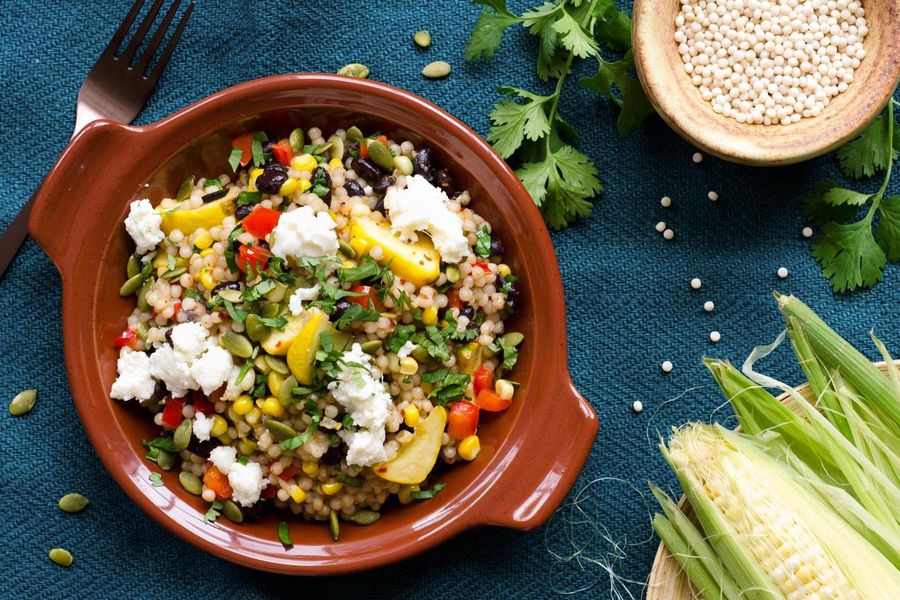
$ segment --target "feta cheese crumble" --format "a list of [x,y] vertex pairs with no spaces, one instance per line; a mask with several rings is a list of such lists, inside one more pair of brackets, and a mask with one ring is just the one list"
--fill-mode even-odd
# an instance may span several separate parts
[[191,366],[191,374],[205,394],[208,395],[223,385],[228,379],[234,365],[231,353],[220,346],[209,344],[207,349],[201,357],[193,362]]
[[197,412],[194,416],[192,427],[193,435],[200,441],[208,441],[210,438],[210,433],[214,423],[214,419],[211,417],[207,418],[202,412]]
[[254,462],[249,462],[245,465],[237,462],[236,448],[228,446],[219,446],[211,451],[209,459],[218,470],[227,475],[229,484],[232,488],[232,499],[239,504],[246,507],[254,504],[259,500],[261,492],[268,484],[267,478],[263,476],[261,466]]
[[385,196],[384,205],[390,213],[391,226],[394,233],[399,232],[404,239],[414,242],[417,238],[417,232],[427,232],[444,261],[452,264],[459,263],[470,254],[469,244],[464,232],[462,218],[447,207],[450,201],[445,192],[439,188],[432,185],[421,175],[406,177],[407,187],[403,189],[390,188]]
[[245,392],[253,388],[255,381],[255,370],[251,369],[245,373],[238,383],[237,379],[241,371],[241,367],[234,365],[229,374],[225,391],[222,399],[234,401]]
[[299,288],[289,297],[289,309],[293,315],[298,316],[304,312],[303,302],[307,302],[318,298],[320,288],[318,284],[308,288]]
[[413,342],[408,340],[404,345],[399,348],[396,354],[400,358],[405,358],[409,356],[418,346]]
[[174,350],[179,359],[185,362],[191,362],[202,354],[208,336],[208,332],[201,324],[194,322],[187,322],[174,326],[171,331],[171,341]]
[[111,388],[111,397],[123,400],[146,400],[152,397],[155,387],[150,371],[150,357],[142,352],[137,352],[124,347],[117,361],[118,376]]
[[124,223],[127,231],[136,244],[138,254],[145,254],[156,248],[165,236],[160,227],[162,222],[162,216],[155,210],[147,198],[131,202],[129,214]]
[[282,258],[294,257],[298,258],[307,257],[335,256],[339,246],[335,231],[336,223],[326,211],[315,213],[311,207],[303,206],[282,214],[273,232],[274,236],[274,242],[271,247],[273,254]]
[[153,377],[163,382],[173,396],[182,397],[190,390],[197,389],[198,385],[191,373],[190,364],[180,359],[178,355],[167,342],[149,357],[150,371]]

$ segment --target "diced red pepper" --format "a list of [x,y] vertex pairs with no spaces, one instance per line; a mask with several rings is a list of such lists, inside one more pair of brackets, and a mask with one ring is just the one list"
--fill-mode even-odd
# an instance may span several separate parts
[[182,412],[185,405],[185,399],[181,397],[171,397],[165,404],[162,415],[162,420],[164,424],[172,428],[176,428],[181,422],[183,418]]
[[346,299],[361,306],[365,309],[370,308],[370,302],[378,312],[382,312],[385,308],[380,299],[376,288],[361,284],[356,284],[351,287],[349,291],[361,295],[355,296],[348,296]]
[[246,133],[232,139],[232,147],[238,148],[242,151],[241,162],[240,160],[242,166],[247,166],[252,159],[252,143],[255,133]]
[[488,389],[484,389],[477,393],[475,401],[479,408],[491,412],[500,412],[509,408],[512,402],[511,400],[505,400],[492,390]]
[[454,288],[454,289],[449,290],[446,294],[448,301],[448,308],[457,308],[461,311],[464,305],[459,296],[458,290]]
[[282,139],[271,146],[272,153],[277,162],[285,166],[289,166],[294,155],[288,139]]
[[368,154],[367,141],[364,140],[359,143],[359,157],[364,158],[368,158]]
[[479,268],[485,272],[485,273],[490,272],[490,269],[489,264],[483,261],[476,261],[473,266]]
[[128,347],[133,349],[138,337],[135,330],[132,328],[128,328],[114,340],[114,347],[119,348]]
[[252,235],[257,238],[262,238],[272,231],[277,225],[282,213],[276,210],[262,206],[256,206],[245,218],[242,223],[243,229]]
[[216,466],[210,466],[204,475],[203,480],[205,486],[215,492],[217,498],[221,500],[230,498],[232,494],[232,488],[228,481],[227,475],[223,474]]
[[270,484],[262,490],[260,496],[265,499],[269,499],[275,497],[277,493],[277,486],[273,485],[274,484]]
[[282,480],[287,481],[299,474],[300,469],[294,466],[290,466],[283,469],[281,473],[277,476]]
[[196,412],[202,412],[204,415],[209,416],[213,415],[215,411],[214,405],[210,401],[201,391],[193,391],[191,395],[193,406]]
[[173,321],[177,321],[178,316],[181,311],[182,307],[182,303],[180,301],[176,301],[173,305],[173,315],[172,319]]
[[476,433],[479,417],[479,407],[473,403],[468,401],[460,401],[449,405],[450,411],[448,415],[448,434],[455,439],[461,440]]
[[241,271],[246,272],[248,265],[252,266],[256,271],[261,271],[265,269],[271,253],[268,249],[258,246],[241,245],[236,260],[236,264]]
[[482,365],[476,369],[473,375],[473,387],[476,395],[483,390],[493,389],[493,371]]
[[388,146],[388,139],[385,135],[381,135],[377,138],[375,138],[383,144],[383,145]]

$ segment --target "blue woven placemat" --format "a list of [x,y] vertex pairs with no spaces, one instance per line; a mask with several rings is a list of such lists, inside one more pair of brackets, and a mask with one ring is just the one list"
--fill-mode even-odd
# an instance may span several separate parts
[[[597,161],[607,189],[590,219],[554,236],[568,300],[569,354],[573,379],[601,416],[601,432],[575,490],[600,477],[618,477],[644,491],[648,480],[674,484],[654,447],[656,432],[692,419],[708,419],[721,402],[699,360],[706,355],[742,360],[755,344],[772,340],[782,327],[770,293],[774,288],[799,295],[851,340],[863,346],[873,326],[894,350],[900,350],[900,269],[889,267],[884,284],[862,293],[834,297],[810,257],[799,201],[816,180],[838,174],[831,157],[776,171],[744,168],[708,158],[698,166],[691,161],[692,149],[655,118],[625,140],[615,134],[613,110],[588,92],[573,90],[563,103],[564,116],[583,133],[581,148]],[[163,530],[130,502],[102,467],[81,428],[68,389],[61,350],[59,278],[49,259],[29,240],[0,286],[5,317],[0,328],[3,403],[28,386],[41,390],[37,408],[25,418],[0,417],[0,576],[2,597],[116,598],[243,597],[294,596],[416,598],[547,598],[597,579],[598,585],[578,597],[611,598],[609,576],[587,560],[558,564],[546,548],[561,550],[559,520],[548,530],[525,533],[489,528],[472,531],[420,557],[373,572],[332,579],[290,578],[263,574],[210,557]],[[226,86],[265,75],[302,71],[334,71],[347,62],[364,62],[372,68],[371,77],[409,90],[433,101],[484,134],[498,84],[535,88],[532,41],[520,31],[508,35],[500,59],[484,65],[464,65],[461,49],[479,10],[467,4],[382,0],[365,4],[220,0],[200,2],[175,57],[138,122],[149,123]],[[78,87],[130,4],[89,0],[49,3],[24,0],[4,5],[4,40],[0,50],[0,121],[5,159],[0,170],[0,226],[5,227],[50,167],[70,136]],[[649,516],[640,496],[622,484],[605,480],[586,490],[583,507],[618,540],[636,544],[649,537]],[[634,545],[616,570],[621,577],[644,580],[657,544]],[[65,515],[54,506],[59,496],[75,489],[89,496],[92,505],[81,515]],[[427,81],[418,73],[426,63],[440,58],[453,63],[454,73],[444,81]],[[784,350],[770,361],[770,372],[791,382],[800,379]],[[62,545],[77,557],[71,570],[57,567],[46,558],[49,548]],[[425,53],[412,47],[411,33],[425,27],[433,33],[434,46]],[[664,219],[678,234],[666,243],[653,226]],[[658,364],[672,359],[675,371],[663,376]],[[596,557],[608,550],[595,543],[584,554]],[[632,414],[631,405],[638,398],[646,407],[641,415]],[[659,207],[663,194],[675,199],[670,210]],[[703,289],[693,292],[687,282],[702,277]],[[713,329],[723,334],[717,346],[707,341]],[[785,281],[774,275],[780,265],[791,270]],[[717,304],[711,315],[701,309],[706,299]],[[708,190],[718,191],[719,202],[708,201]],[[589,529],[583,525],[573,529],[580,539]],[[87,202],[86,198],[58,198],[60,202]]]

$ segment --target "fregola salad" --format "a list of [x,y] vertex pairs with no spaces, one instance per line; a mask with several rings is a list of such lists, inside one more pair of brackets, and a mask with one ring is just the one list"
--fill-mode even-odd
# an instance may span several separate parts
[[[237,523],[273,506],[316,520],[330,520],[332,536],[337,540],[340,519],[371,524],[392,495],[402,504],[433,497],[443,486],[433,478],[437,462],[474,461],[481,450],[477,430],[480,412],[502,412],[512,404],[516,384],[503,377],[515,365],[522,334],[506,331],[504,320],[521,302],[516,280],[502,260],[505,247],[491,232],[491,225],[471,209],[469,192],[458,190],[449,172],[434,165],[431,149],[350,128],[325,138],[320,128],[296,129],[286,138],[269,138],[261,131],[235,137],[230,157],[231,174],[186,179],[176,194],[155,207],[147,200],[133,201],[124,225],[136,244],[120,294],[136,296],[136,306],[115,345],[120,351],[111,397],[140,402],[161,430],[157,438],[144,441],[148,459],[164,470],[178,469],[181,486],[208,502],[207,521],[222,514]],[[289,544],[285,523],[278,536]]]

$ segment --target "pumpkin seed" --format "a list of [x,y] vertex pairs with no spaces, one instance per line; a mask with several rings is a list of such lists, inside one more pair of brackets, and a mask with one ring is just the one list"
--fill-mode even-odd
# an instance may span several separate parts
[[448,265],[445,270],[445,274],[448,282],[455,283],[459,280],[460,272],[457,266],[453,265]]
[[302,153],[304,144],[304,131],[300,128],[296,128],[290,133],[289,138],[289,143],[293,152],[296,154]]
[[74,561],[74,557],[69,551],[62,548],[55,548],[50,550],[49,557],[53,562],[61,566],[68,567],[72,565]]
[[16,395],[10,403],[8,409],[11,416],[21,416],[31,411],[36,403],[37,395],[37,389],[31,389],[23,391]]
[[179,475],[179,482],[184,489],[193,495],[200,496],[202,492],[203,485],[201,479],[193,473],[189,471],[181,471]]
[[339,239],[339,248],[341,253],[347,258],[351,260],[357,258],[357,253],[349,243]]
[[393,167],[401,172],[405,176],[413,175],[414,167],[411,160],[406,156],[402,155],[398,155],[393,158]]
[[369,69],[366,65],[359,63],[351,63],[344,66],[337,71],[338,74],[363,79],[368,77],[369,73]]
[[170,281],[175,279],[179,277],[186,272],[187,272],[187,268],[181,267],[173,270],[167,271],[161,275],[161,278]]
[[380,516],[378,512],[366,509],[362,509],[353,514],[349,519],[352,522],[359,525],[369,525],[379,520]]
[[330,158],[339,160],[343,158],[344,150],[344,142],[340,137],[336,135],[331,135],[327,141],[332,143],[330,150]]
[[290,372],[288,365],[282,360],[274,356],[265,355],[265,359],[267,363],[271,370],[282,375],[288,375]]
[[131,295],[138,291],[143,282],[143,277],[141,273],[139,273],[127,279],[126,281],[121,287],[119,292],[121,296],[126,297]]
[[266,318],[277,318],[281,314],[282,310],[282,306],[277,303],[271,303],[264,306],[261,311],[262,316]]
[[374,354],[378,349],[382,347],[382,340],[370,340],[361,344],[361,348],[365,353],[370,354]]
[[393,162],[394,156],[385,144],[378,140],[369,140],[367,146],[369,159],[371,160],[384,169],[390,170],[393,169]]
[[70,493],[63,496],[58,503],[59,508],[65,512],[70,513],[76,513],[82,511],[89,503],[88,499],[83,495],[76,493]]
[[411,355],[420,363],[426,363],[430,362],[430,356],[425,348],[421,346],[417,346],[416,348],[412,350]]
[[433,79],[437,79],[445,77],[451,73],[451,65],[444,61],[436,61],[429,64],[422,70],[422,74],[427,78]]
[[322,144],[316,146],[311,154],[315,155],[321,155],[330,150],[333,146],[333,142],[327,141]]
[[155,283],[154,279],[150,278],[142,285],[138,292],[137,297],[137,306],[140,311],[145,312],[149,309],[149,304],[146,299],[147,294]]
[[[251,313],[247,315],[244,323],[247,335],[254,341],[259,341],[267,336],[270,328],[263,323],[261,317],[255,314]],[[259,363],[254,363],[258,366],[259,366]],[[262,356],[257,358],[263,358]]]
[[142,264],[136,255],[132,254],[129,258],[127,264],[127,277],[129,278],[133,277],[141,272],[142,268]]
[[146,340],[149,330],[149,328],[146,322],[140,322],[137,327],[136,330],[137,335],[143,340]]
[[283,300],[285,296],[287,289],[288,285],[281,282],[275,282],[274,287],[268,292],[264,296],[268,301],[277,303]]
[[195,176],[189,176],[181,183],[177,192],[176,197],[176,201],[181,202],[189,197],[193,189],[195,182]]
[[421,48],[428,48],[431,44],[431,37],[430,33],[426,30],[422,30],[414,33],[413,38],[414,43]]
[[329,529],[332,537],[334,541],[337,541],[339,537],[339,532],[340,528],[339,524],[338,515],[334,510],[331,510],[329,516]]
[[510,332],[505,334],[501,337],[501,341],[507,346],[515,347],[519,345],[524,339],[524,334],[517,332]]
[[233,303],[238,303],[242,302],[242,291],[228,288],[219,291],[217,295],[223,299]]
[[229,331],[222,335],[222,344],[224,348],[234,355],[243,358],[250,358],[253,353],[253,345],[246,337],[233,331]]
[[356,125],[349,127],[346,131],[346,135],[347,139],[354,140],[359,140],[363,137],[363,133]]
[[230,500],[223,501],[222,514],[231,521],[235,523],[241,523],[244,517],[242,512],[236,503]]
[[268,419],[264,424],[267,430],[279,441],[283,441],[294,437],[299,434],[292,427],[274,419]]
[[278,394],[279,403],[283,406],[289,406],[293,401],[293,397],[292,392],[293,388],[297,386],[298,382],[295,377],[292,375],[285,379],[280,388]]
[[177,460],[177,455],[174,453],[159,449],[157,454],[156,461],[159,467],[164,470],[167,471],[174,467]]
[[[271,370],[267,363],[265,359],[267,355],[263,354],[259,354],[254,360],[254,365],[255,369],[259,371],[264,375],[268,375]],[[248,315],[248,321],[250,316],[254,315]],[[248,331],[249,334],[249,328]]]
[[192,434],[192,419],[183,419],[182,421],[175,430],[172,438],[175,449],[180,452],[186,449],[190,442]]

